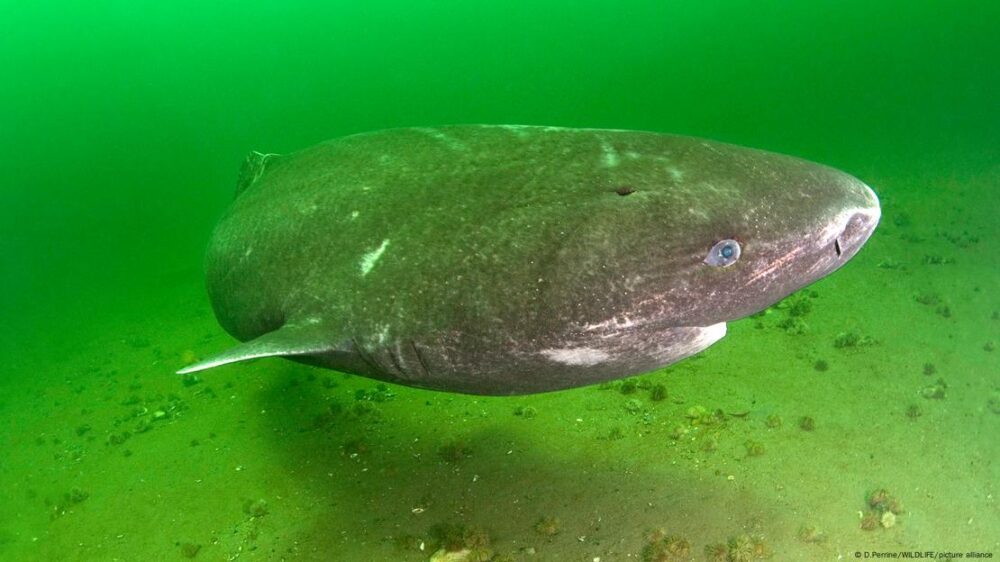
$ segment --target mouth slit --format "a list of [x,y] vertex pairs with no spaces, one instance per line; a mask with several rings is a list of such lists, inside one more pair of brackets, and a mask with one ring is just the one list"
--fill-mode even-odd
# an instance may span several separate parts
[[842,256],[842,251],[840,243],[839,238],[835,239],[834,248],[835,246],[835,251],[838,257]]

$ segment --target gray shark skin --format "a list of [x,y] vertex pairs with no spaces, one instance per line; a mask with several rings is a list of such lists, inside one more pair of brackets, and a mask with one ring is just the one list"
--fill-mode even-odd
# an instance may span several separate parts
[[694,138],[634,131],[490,125],[391,129],[343,137],[285,156],[251,153],[241,171],[237,198],[216,227],[206,256],[207,286],[216,317],[225,331],[244,343],[179,371],[186,373],[256,357],[281,356],[301,362],[415,387],[474,394],[513,395],[565,389],[654,370],[704,350],[725,335],[726,322],[755,313],[839,268],[861,248],[881,218],[878,200],[870,187],[844,172],[792,157]]

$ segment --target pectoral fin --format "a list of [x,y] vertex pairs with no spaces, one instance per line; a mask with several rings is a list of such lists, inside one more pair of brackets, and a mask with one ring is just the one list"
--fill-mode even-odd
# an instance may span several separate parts
[[178,374],[185,374],[208,369],[222,365],[258,358],[279,356],[284,357],[309,355],[333,351],[336,347],[334,334],[328,327],[320,324],[298,324],[286,323],[282,327],[202,360],[177,371]]

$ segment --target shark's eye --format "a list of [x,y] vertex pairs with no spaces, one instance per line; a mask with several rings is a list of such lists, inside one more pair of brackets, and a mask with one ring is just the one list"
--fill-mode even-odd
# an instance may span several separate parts
[[736,240],[726,239],[718,242],[712,247],[704,261],[706,264],[717,267],[725,267],[733,264],[740,258],[741,252],[741,248],[739,244]]

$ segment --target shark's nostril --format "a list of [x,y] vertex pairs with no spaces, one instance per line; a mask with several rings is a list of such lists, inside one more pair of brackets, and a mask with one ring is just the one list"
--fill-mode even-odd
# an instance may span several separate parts
[[837,254],[838,258],[851,257],[868,239],[877,225],[879,217],[878,211],[866,210],[855,212],[847,222],[842,232],[834,241],[834,249]]
[[852,217],[845,229],[844,236],[848,236],[853,239],[862,242],[870,236],[878,221],[878,217],[866,212],[859,212]]

